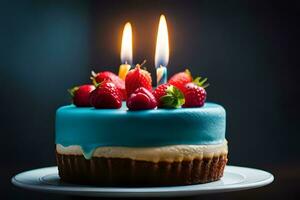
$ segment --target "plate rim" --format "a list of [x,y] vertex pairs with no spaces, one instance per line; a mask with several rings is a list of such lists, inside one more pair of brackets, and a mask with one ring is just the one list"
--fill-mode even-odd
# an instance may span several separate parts
[[[21,172],[15,175],[11,179],[11,183],[16,186],[21,188],[35,191],[52,193],[63,194],[70,194],[82,196],[114,197],[159,197],[186,196],[191,196],[204,194],[215,193],[238,191],[252,189],[264,186],[269,184],[274,181],[274,176],[270,173],[266,171],[260,169],[245,167],[226,165],[225,171],[231,172],[234,170],[258,171],[259,173],[263,173],[269,177],[259,181],[254,182],[250,182],[244,181],[240,183],[220,186],[213,186],[200,190],[194,187],[198,184],[193,185],[179,186],[157,187],[141,187],[137,188],[131,187],[95,187],[86,185],[78,190],[81,185],[66,185],[62,186],[56,185],[35,185],[26,183],[18,180],[18,176],[22,176],[23,174],[45,169],[53,169],[58,167],[56,166],[39,168]],[[40,182],[40,177],[36,177]]]

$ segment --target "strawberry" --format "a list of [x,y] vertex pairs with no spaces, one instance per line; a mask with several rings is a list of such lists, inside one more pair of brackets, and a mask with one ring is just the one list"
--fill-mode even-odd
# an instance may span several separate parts
[[193,83],[189,83],[185,85],[185,90],[184,94],[185,98],[185,104],[181,107],[201,107],[204,105],[206,98],[207,94],[204,88],[197,85],[198,84]]
[[127,100],[127,106],[129,109],[130,110],[139,110],[154,109],[157,105],[156,99],[155,98],[151,92],[147,89],[143,87],[139,87],[131,94]]
[[182,93],[179,89],[174,86],[167,83],[166,84],[162,84],[157,87],[153,92],[153,94],[155,97],[158,103],[158,107],[163,108],[177,108],[181,106],[184,102],[184,97]]
[[180,89],[183,93],[185,89],[185,85],[188,83],[193,81],[192,75],[191,74],[189,70],[187,68],[184,72],[180,72],[174,75],[169,79],[168,83],[172,85],[173,85],[179,89]]
[[78,107],[87,107],[91,106],[89,102],[89,98],[92,91],[95,90],[95,86],[93,85],[84,85],[80,86],[74,87],[73,88],[68,90],[72,97],[73,101],[74,104]]
[[122,105],[122,96],[120,92],[116,86],[115,85],[115,84],[107,80],[100,83],[96,89],[91,93],[90,98],[90,104],[96,108],[112,108],[117,109],[121,107]]
[[140,68],[142,66],[138,64],[136,67],[128,72],[125,79],[126,91],[127,95],[129,96],[138,88],[143,87],[148,90],[151,91],[152,91],[152,81],[151,76],[149,72]]
[[108,71],[104,71],[102,72],[96,73],[93,71],[91,72],[92,76],[91,78],[96,86],[98,84],[105,80],[108,80],[115,84],[115,86],[119,89],[122,94],[122,99],[125,100],[126,98],[125,82],[118,76],[112,72]]

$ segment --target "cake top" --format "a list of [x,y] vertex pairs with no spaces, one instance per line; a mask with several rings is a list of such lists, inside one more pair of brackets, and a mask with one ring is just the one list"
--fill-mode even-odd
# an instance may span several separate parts
[[142,65],[137,65],[135,68],[125,71],[126,75],[118,76],[112,72],[106,71],[97,73],[93,72],[91,77],[93,84],[84,85],[70,89],[73,99],[73,104],[68,106],[64,106],[58,109],[56,115],[56,143],[64,146],[79,145],[83,151],[86,157],[90,157],[97,147],[112,146],[147,147],[171,145],[195,145],[218,144],[224,142],[225,138],[225,111],[222,106],[212,103],[205,103],[207,94],[205,88],[209,85],[206,83],[207,79],[198,77],[194,79],[189,70],[182,71],[172,76],[166,83],[162,83],[153,89],[151,75],[147,70],[142,69]]

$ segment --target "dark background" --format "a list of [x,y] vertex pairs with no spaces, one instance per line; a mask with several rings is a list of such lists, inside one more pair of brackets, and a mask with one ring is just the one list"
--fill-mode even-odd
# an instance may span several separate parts
[[230,153],[229,164],[264,169],[273,173],[275,177],[274,184],[258,189],[224,194],[200,196],[192,199],[299,199],[300,164],[299,131],[300,92],[299,87],[299,3],[295,1],[182,1],[175,0],[148,1],[1,1],[0,8],[0,66],[1,144],[0,187],[2,199],[24,198],[39,199],[76,199],[78,198],[32,192],[16,188],[10,182],[10,178],[15,174],[25,170],[55,165],[54,147],[54,130],[55,110],[60,106],[71,102],[66,90],[74,85],[86,83],[92,69],[98,71],[106,69],[116,72],[120,63],[120,44],[123,25],[128,21],[132,22],[134,34],[134,63],[140,62],[144,59],[148,59],[148,69],[154,74],[154,55],[157,27],[160,14],[164,13],[167,19],[170,38],[170,60],[168,68],[169,75],[189,67],[193,73],[208,77],[211,85],[208,89],[208,100],[221,104],[227,109],[227,137],[229,141]]

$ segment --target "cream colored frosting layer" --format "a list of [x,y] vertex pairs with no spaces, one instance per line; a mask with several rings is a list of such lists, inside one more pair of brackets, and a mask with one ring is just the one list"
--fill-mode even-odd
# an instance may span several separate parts
[[[228,148],[226,139],[223,143],[215,145],[175,145],[156,147],[104,147],[100,147],[96,148],[92,155],[93,157],[128,158],[135,160],[139,160],[155,162],[164,161],[172,162],[177,161],[179,162],[185,160],[201,159],[204,157],[209,158],[223,154],[228,154]],[[57,143],[56,147],[57,153],[61,154],[70,155],[83,155],[83,151],[79,145],[74,145],[65,147]]]

